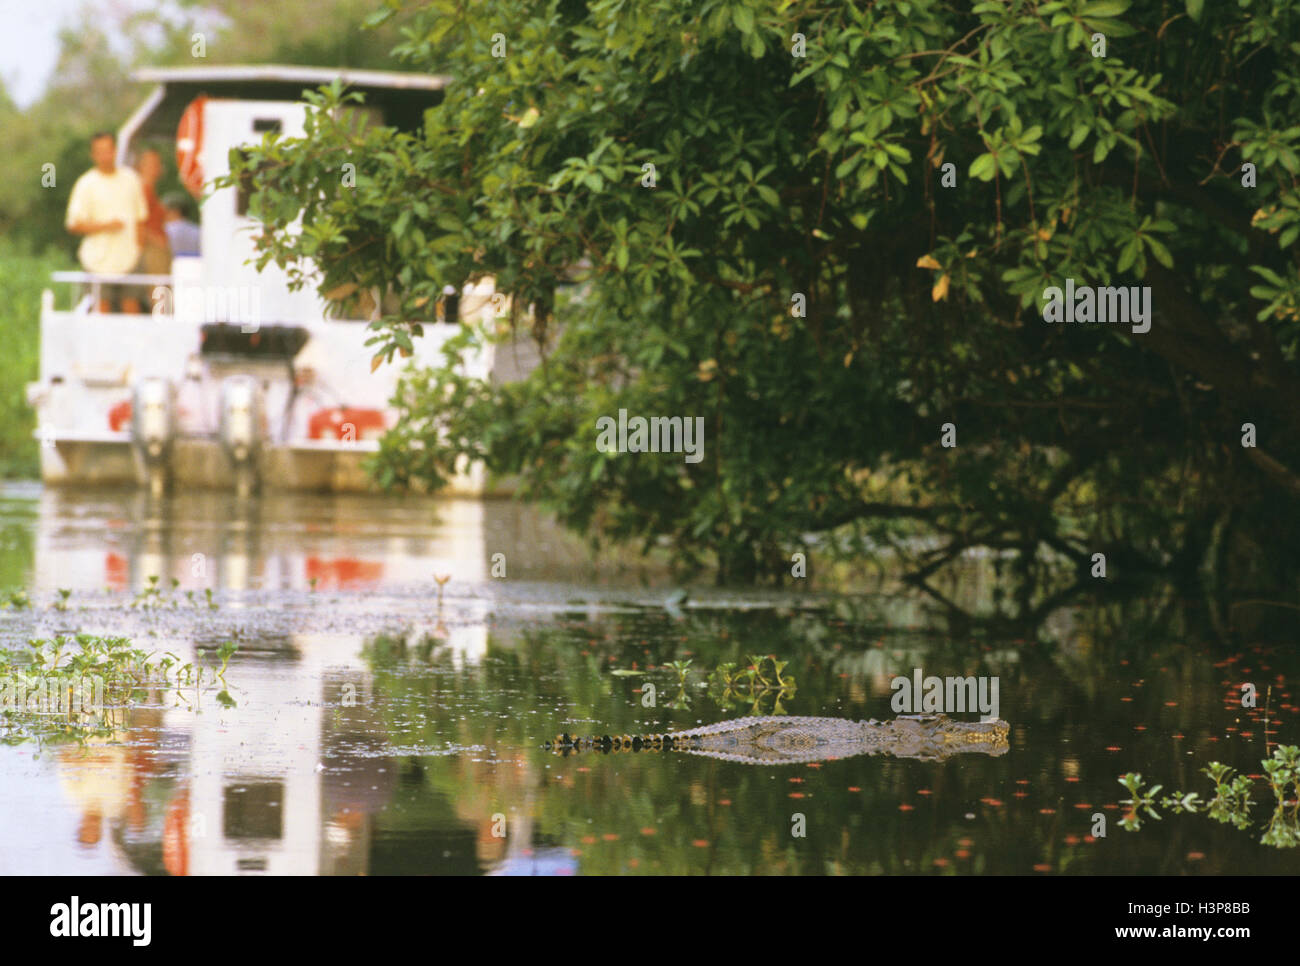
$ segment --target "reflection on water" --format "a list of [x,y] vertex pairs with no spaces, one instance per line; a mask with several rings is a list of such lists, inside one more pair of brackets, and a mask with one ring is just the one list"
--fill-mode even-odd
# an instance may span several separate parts
[[[16,488],[0,497],[0,577],[29,589],[35,608],[0,612],[0,644],[79,630],[128,635],[145,650],[172,650],[185,660],[227,638],[241,645],[226,675],[239,706],[226,710],[205,694],[196,713],[166,697],[126,712],[115,740],[57,747],[0,746],[0,873],[291,874],[981,873],[1076,872],[1166,873],[1297,872],[1297,857],[1200,816],[1170,816],[1132,836],[1119,829],[1120,773],[1139,770],[1185,790],[1210,791],[1198,769],[1216,757],[1250,774],[1276,742],[1300,743],[1291,685],[1300,671],[1294,649],[1260,641],[1225,651],[1200,635],[1195,614],[1169,596],[1058,613],[1033,637],[1000,639],[951,631],[914,597],[823,601],[778,594],[716,595],[697,590],[686,607],[660,607],[672,583],[654,569],[616,560],[593,561],[581,544],[512,503],[299,496],[240,504],[225,494],[194,494],[152,504],[134,492],[80,492]],[[1007,753],[922,760],[864,756],[770,767],[670,752],[559,757],[541,746],[557,734],[640,734],[693,728],[750,713],[665,667],[676,660],[704,670],[754,654],[780,654],[799,688],[785,703],[790,714],[886,719],[895,674],[997,675],[1003,719],[1011,723]],[[1261,690],[1260,709],[1244,711],[1236,697],[1247,679]],[[163,590],[158,606],[132,606],[156,575]],[[505,554],[507,579],[491,577],[492,554]],[[55,608],[59,587],[73,590],[66,609]],[[1093,835],[1097,813],[1107,817],[1107,836]],[[440,599],[435,575],[450,577]]]
[[488,581],[492,554],[503,552],[507,578],[583,583],[656,579],[658,571],[630,559],[595,560],[580,543],[539,515],[511,501],[383,499],[361,495],[280,494],[242,501],[223,491],[194,491],[156,502],[139,490],[80,490],[11,485],[0,493],[0,580],[48,595],[60,587],[97,591],[140,591],[152,575],[181,589],[356,590],[429,586],[431,574],[451,575],[462,586]]

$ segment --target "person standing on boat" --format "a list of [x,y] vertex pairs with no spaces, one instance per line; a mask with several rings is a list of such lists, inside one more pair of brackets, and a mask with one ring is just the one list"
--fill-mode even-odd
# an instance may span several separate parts
[[173,256],[200,256],[201,233],[199,225],[185,216],[189,204],[185,195],[176,192],[167,195],[162,201],[164,213],[164,228]]
[[[172,255],[165,227],[166,214],[156,192],[156,186],[163,172],[163,163],[158,151],[146,148],[137,159],[135,168],[140,179],[146,202],[147,216],[141,228],[142,253],[134,271],[144,274],[166,275],[170,273]],[[150,301],[151,289],[148,285],[137,289],[137,296],[144,301]]]
[[[115,137],[109,132],[99,132],[91,137],[90,151],[94,167],[78,178],[71,193],[65,223],[69,233],[85,236],[78,250],[79,261],[87,272],[109,274],[131,273],[140,260],[144,223],[148,216],[146,201],[139,177],[130,169],[117,167]],[[108,312],[112,302],[120,302],[119,310],[129,314],[139,314],[140,301],[127,285],[110,284],[102,286],[97,311]]]

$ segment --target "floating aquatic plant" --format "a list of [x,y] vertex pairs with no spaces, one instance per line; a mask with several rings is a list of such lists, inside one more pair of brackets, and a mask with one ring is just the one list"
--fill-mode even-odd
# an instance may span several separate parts
[[[1261,844],[1282,848],[1300,846],[1300,746],[1278,746],[1270,758],[1262,759],[1262,767],[1277,803],[1261,838]],[[1161,799],[1158,804],[1175,812],[1203,812],[1213,820],[1245,830],[1250,824],[1252,779],[1235,773],[1235,769],[1215,760],[1201,770],[1215,783],[1215,796],[1207,803],[1194,793],[1186,794],[1179,792]],[[1161,817],[1157,811],[1155,797],[1163,786],[1156,785],[1144,790],[1141,773],[1127,773],[1118,780],[1130,793],[1130,798],[1121,802],[1129,808],[1119,824],[1127,830],[1136,831],[1141,828],[1142,812],[1157,820]]]
[[27,741],[84,741],[94,736],[111,737],[123,723],[125,712],[133,706],[164,701],[171,694],[175,705],[198,709],[204,692],[219,689],[215,699],[224,707],[236,706],[224,676],[237,645],[226,641],[215,651],[219,666],[204,664],[205,651],[200,648],[193,664],[168,651],[160,657],[136,647],[127,638],[80,634],[30,640],[25,649],[0,649],[0,741],[11,744]]
[[[785,675],[786,662],[769,655],[748,655],[748,664],[742,666],[736,662],[719,662],[712,671],[702,672],[703,680],[694,683],[707,689],[707,695],[721,707],[730,710],[747,708],[752,715],[786,714],[783,701],[792,697],[797,689],[793,675]],[[664,705],[670,708],[689,708],[692,661],[688,659],[668,662],[663,666],[676,674],[677,692]],[[652,671],[633,668],[612,669],[611,674],[622,677],[651,675]]]

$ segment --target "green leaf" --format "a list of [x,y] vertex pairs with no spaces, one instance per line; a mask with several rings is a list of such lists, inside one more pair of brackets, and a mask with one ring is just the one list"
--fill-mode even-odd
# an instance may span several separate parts
[[[1131,36],[1137,32],[1135,28],[1121,20],[1107,19],[1090,19],[1086,22],[1093,31],[1102,33],[1109,39]],[[1085,38],[1086,43],[1091,41]]]
[[1255,272],[1273,284],[1281,288],[1286,286],[1284,280],[1275,272],[1263,266],[1250,266],[1250,270]]
[[821,69],[823,65],[819,63],[806,68],[793,76],[789,84],[791,88],[809,76]]
[[753,32],[754,28],[754,22],[753,13],[751,9],[745,6],[738,6],[733,9],[733,21],[737,29],[743,34],[747,35]]
[[1133,264],[1138,254],[1139,246],[1138,238],[1134,238],[1127,243],[1121,253],[1117,266],[1118,271],[1123,272],[1128,270]]
[[889,142],[885,142],[883,146],[886,151],[895,159],[905,164],[910,163],[912,159],[910,152],[903,146]]
[[1167,268],[1172,268],[1174,263],[1171,253],[1168,250],[1163,244],[1148,236],[1146,239],[1146,245],[1158,262],[1159,262]]
[[1099,0],[1099,2],[1089,3],[1080,11],[1080,15],[1086,19],[1106,18],[1120,15],[1127,11],[1130,6],[1130,0]]
[[372,29],[381,25],[391,18],[396,11],[392,8],[385,7],[368,15],[363,22],[364,29]]
[[1186,0],[1186,10],[1189,17],[1194,21],[1199,22],[1202,18],[1204,6],[1204,0]]
[[996,166],[996,161],[992,153],[984,153],[977,157],[970,166],[968,176],[987,182],[994,177]]

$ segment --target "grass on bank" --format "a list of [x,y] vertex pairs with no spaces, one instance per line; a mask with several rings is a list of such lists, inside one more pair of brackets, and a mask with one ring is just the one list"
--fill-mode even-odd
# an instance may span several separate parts
[[71,267],[65,254],[56,250],[38,254],[26,253],[5,239],[0,239],[0,330],[5,340],[0,356],[0,478],[34,478],[39,475],[39,448],[32,435],[35,428],[35,413],[26,403],[26,383],[37,380],[39,367],[39,328],[41,291],[51,285],[49,278],[52,271]]

